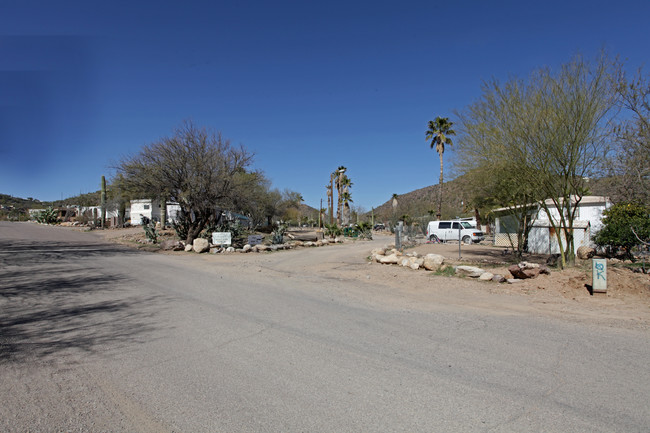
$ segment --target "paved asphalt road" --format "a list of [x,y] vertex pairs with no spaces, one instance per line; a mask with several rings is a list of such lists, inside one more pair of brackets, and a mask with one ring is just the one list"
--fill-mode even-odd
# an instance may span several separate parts
[[[0,431],[267,432],[650,432],[650,341],[647,331],[590,325],[556,319],[466,308],[456,305],[433,305],[426,309],[388,307],[372,302],[373,284],[305,273],[284,273],[191,255],[173,256],[139,252],[100,242],[91,234],[30,224],[0,222]],[[270,256],[301,260],[318,250],[281,252]],[[347,285],[367,294],[367,300],[343,296]]]

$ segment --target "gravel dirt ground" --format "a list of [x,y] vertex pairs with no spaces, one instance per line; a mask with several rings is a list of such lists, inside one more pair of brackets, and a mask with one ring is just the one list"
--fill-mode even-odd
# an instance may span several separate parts
[[[560,278],[582,283],[580,268],[516,285],[496,284],[369,262],[370,250],[393,241],[389,236],[322,247],[244,254],[147,253],[157,247],[140,243],[141,229],[82,232],[76,229],[0,222],[0,432],[92,431],[165,432],[255,431],[260,432],[348,431],[471,432],[610,432],[650,431],[650,416],[646,408],[650,382],[647,298],[626,286],[605,295],[569,295]],[[504,266],[480,259],[492,250],[477,245],[476,259],[468,247],[463,263]],[[422,254],[429,250],[454,256],[454,245],[422,245]],[[131,247],[106,243],[107,238]],[[647,278],[638,282],[647,291]]]
[[[370,252],[373,248],[392,245],[395,239],[391,234],[375,233],[373,241],[353,240],[340,244],[317,248],[301,248],[285,251],[242,254],[197,254],[198,263],[225,262],[248,268],[256,266],[260,269],[297,275],[312,273],[377,285],[372,299],[368,299],[366,292],[361,290],[358,296],[366,302],[382,302],[399,308],[405,304],[426,310],[426,303],[444,297],[446,303],[468,305],[478,308],[513,310],[528,314],[546,314],[574,321],[584,320],[635,327],[639,326],[650,328],[650,275],[633,272],[619,264],[608,266],[608,292],[591,294],[588,287],[591,283],[591,261],[578,261],[576,266],[567,270],[552,269],[551,275],[544,275],[512,285],[472,280],[468,278],[438,276],[426,271],[415,271],[395,265],[380,265],[369,260]],[[512,255],[504,255],[504,249],[481,244],[461,245],[461,259],[457,243],[425,243],[404,249],[404,253],[416,252],[422,255],[433,253],[443,255],[449,264],[475,265],[495,274],[509,275],[506,267],[517,262]],[[95,231],[94,236],[135,247],[156,251],[157,247],[139,243],[144,241],[142,228]],[[542,255],[526,255],[523,260],[543,264],[548,256]],[[161,238],[176,238],[172,230],[165,230]],[[183,255],[189,254],[182,252],[160,252],[164,254]]]

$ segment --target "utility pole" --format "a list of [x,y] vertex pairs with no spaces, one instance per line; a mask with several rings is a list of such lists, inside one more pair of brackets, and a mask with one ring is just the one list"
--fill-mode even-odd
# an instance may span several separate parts
[[103,229],[105,228],[106,210],[106,185],[105,176],[102,176],[101,179],[101,228]]

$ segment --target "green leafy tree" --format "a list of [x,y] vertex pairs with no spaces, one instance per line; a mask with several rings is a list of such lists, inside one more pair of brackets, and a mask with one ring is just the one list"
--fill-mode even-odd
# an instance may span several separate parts
[[425,136],[427,141],[431,139],[430,148],[435,150],[439,154],[440,162],[439,194],[439,198],[437,218],[440,220],[442,211],[442,199],[443,195],[442,191],[443,185],[443,156],[445,149],[445,145],[452,145],[453,143],[450,137],[457,134],[452,128],[453,122],[449,122],[449,118],[442,118],[438,116],[432,121],[428,121],[428,128]]
[[575,261],[573,227],[579,203],[587,192],[586,180],[602,168],[608,135],[611,131],[612,109],[616,101],[616,87],[620,67],[603,54],[593,63],[578,56],[554,72],[548,69],[536,70],[527,81],[514,79],[502,84],[495,80],[484,84],[482,97],[461,114],[463,137],[461,144],[463,159],[469,167],[485,170],[489,175],[498,176],[506,170],[514,185],[537,194],[537,204],[545,212],[556,235],[563,267]]
[[650,214],[645,206],[638,203],[630,203],[623,202],[614,205],[605,211],[604,210],[603,227],[597,234],[594,240],[597,245],[614,249],[622,249],[625,256],[632,259],[632,250],[635,246],[643,244],[647,245],[650,241]]

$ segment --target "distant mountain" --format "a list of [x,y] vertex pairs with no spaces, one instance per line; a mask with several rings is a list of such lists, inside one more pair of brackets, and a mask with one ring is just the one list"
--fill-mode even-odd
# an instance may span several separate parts
[[0,194],[0,205],[4,208],[25,209],[42,207],[46,207],[49,203],[40,201],[31,197],[26,199],[4,194]]
[[[409,215],[412,220],[424,221],[435,218],[438,207],[438,191],[440,186],[436,184],[398,195],[397,200],[397,205],[394,209],[392,196],[379,206],[374,208],[374,219],[378,222],[393,222],[405,215]],[[473,210],[466,206],[472,194],[471,187],[466,176],[461,176],[443,184],[442,219],[448,219],[458,217],[474,217]],[[600,178],[588,180],[589,195],[613,197],[614,192],[613,188],[614,178]]]
[[[436,184],[422,188],[403,194],[397,195],[397,205],[394,209],[392,196],[385,202],[374,209],[375,221],[392,221],[395,217],[399,218],[404,215],[408,215],[414,219],[421,218],[425,220],[431,217],[431,213],[434,219],[438,209],[439,185]],[[452,218],[459,216],[470,216],[471,210],[466,210],[464,205],[472,194],[466,177],[462,176],[443,184],[443,188],[442,215],[443,219]]]

